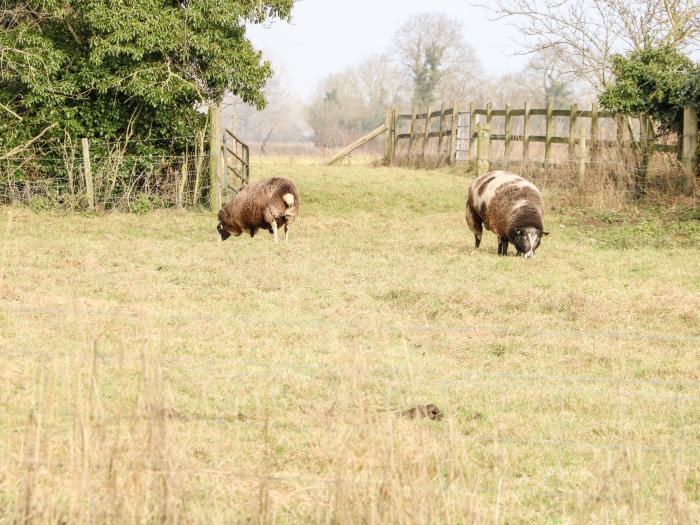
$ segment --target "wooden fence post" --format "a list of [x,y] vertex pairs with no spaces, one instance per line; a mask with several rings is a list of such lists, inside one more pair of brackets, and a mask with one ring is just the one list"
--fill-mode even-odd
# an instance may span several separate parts
[[393,112],[393,117],[392,138],[393,142],[392,149],[392,156],[391,163],[393,164],[395,160],[398,148],[399,141],[398,136],[400,133],[400,120],[399,115],[401,114],[394,109]]
[[246,186],[250,181],[250,153],[248,145],[243,145],[242,150],[243,165],[242,168],[242,175],[244,180],[243,182]]
[[489,160],[492,156],[491,145],[491,135],[493,115],[493,107],[492,103],[488,103],[486,108],[487,112],[486,119],[486,127],[489,131],[488,136],[488,142],[487,146],[488,152],[487,152]]
[[523,133],[523,148],[522,157],[524,162],[528,161],[529,157],[530,139],[530,110],[531,110],[529,101],[526,100],[524,110]]
[[685,107],[683,114],[682,147],[682,163],[686,171],[690,173],[695,174],[697,167],[698,129],[698,116],[696,111],[690,107]]
[[615,117],[616,123],[616,139],[618,148],[622,148],[624,140],[624,115],[618,115]]
[[204,128],[197,131],[196,135],[195,154],[194,168],[195,170],[195,178],[193,188],[192,206],[196,206],[198,204],[200,196],[200,187],[204,161],[204,154],[205,148],[204,144],[208,122],[206,122]]
[[577,104],[572,104],[570,110],[570,119],[569,142],[569,158],[574,160],[576,153],[576,132],[577,128],[578,108]]
[[228,168],[226,164],[227,158],[224,143],[224,131],[222,118],[219,119],[219,134],[221,138],[221,145],[219,159],[219,201],[222,208],[224,204],[224,198],[226,198],[229,187],[228,180]]
[[187,151],[185,151],[181,168],[180,180],[178,181],[176,197],[176,208],[179,209],[183,208],[184,204],[184,192],[188,176],[188,158]]
[[545,166],[547,169],[550,167],[552,158],[552,148],[553,126],[553,108],[551,99],[547,101],[546,114],[546,126],[545,149]]
[[412,150],[414,141],[415,134],[416,116],[417,118],[416,108],[412,108],[412,113],[410,125],[409,136],[409,140],[407,156],[408,163],[410,164]]
[[593,102],[591,110],[591,118],[590,141],[590,155],[591,161],[596,161],[598,152],[599,128],[599,105],[597,102]]
[[87,138],[82,138],[82,147],[84,171],[85,184],[88,202],[88,206],[89,210],[94,211],[95,207],[95,198],[90,156],[89,143]]
[[505,109],[505,121],[504,128],[505,138],[504,153],[506,164],[509,168],[512,149],[512,110],[511,105],[507,102]]
[[490,157],[488,147],[490,140],[490,130],[484,127],[482,123],[478,123],[477,128],[476,177],[480,176],[488,172],[490,167]]
[[476,106],[472,101],[469,106],[469,136],[468,157],[467,155],[468,160],[474,159],[476,155],[476,142],[478,137],[478,133],[476,121]]
[[384,165],[388,166],[391,165],[392,160],[393,156],[393,136],[392,131],[394,127],[393,124],[394,120],[393,115],[393,109],[388,109],[386,114],[385,127],[386,125],[385,140]]
[[[221,185],[222,207],[225,198],[227,198],[227,194],[229,191],[229,171],[228,167],[229,163],[229,156],[228,149],[230,133],[223,133],[222,129],[221,139],[222,140],[221,151],[221,162],[222,166],[221,177]],[[237,152],[238,147],[236,142],[233,140],[233,149]],[[228,130],[231,134],[235,135],[235,130],[232,128]],[[233,161],[229,164],[233,165]]]
[[438,164],[442,164],[442,159],[443,141],[444,143],[443,135],[445,128],[445,111],[444,104],[441,104],[440,111],[440,115],[438,137]]
[[457,155],[459,122],[459,104],[456,99],[453,103],[452,125],[449,148],[449,162],[452,164],[456,164],[457,159]]
[[581,127],[579,133],[579,160],[577,177],[578,181],[578,185],[579,189],[582,189],[585,182],[587,163],[586,132],[584,127]]
[[221,183],[222,179],[221,174],[221,158],[222,144],[221,123],[221,105],[209,107],[210,130],[209,145],[210,198],[210,207],[212,212],[217,213],[221,207]]
[[655,127],[652,118],[647,116],[645,119],[645,124],[647,128],[646,134],[647,140],[646,149],[648,158],[646,163],[645,180],[648,181],[652,179],[653,174],[654,156],[656,151],[655,136]]
[[430,118],[431,108],[429,105],[426,108],[426,119],[424,127],[422,144],[421,157],[421,162],[423,162],[425,158],[426,147],[428,140],[428,136],[430,132],[431,116]]
[[638,165],[635,170],[634,179],[634,195],[637,200],[644,196],[646,188],[646,178],[650,161],[649,150],[649,139],[648,134],[649,130],[647,122],[647,118],[645,114],[640,114],[639,119],[640,126],[639,139],[639,146],[641,153],[641,158]]

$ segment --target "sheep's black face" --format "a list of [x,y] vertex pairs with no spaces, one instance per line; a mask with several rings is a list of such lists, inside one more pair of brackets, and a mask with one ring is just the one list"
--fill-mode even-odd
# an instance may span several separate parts
[[533,227],[521,228],[513,230],[508,240],[516,247],[519,255],[522,254],[527,259],[533,257],[537,248],[539,247],[542,237],[547,235],[548,233]]
[[220,235],[222,241],[224,241],[228,239],[231,235],[228,231],[224,229],[220,222],[217,226],[217,230]]

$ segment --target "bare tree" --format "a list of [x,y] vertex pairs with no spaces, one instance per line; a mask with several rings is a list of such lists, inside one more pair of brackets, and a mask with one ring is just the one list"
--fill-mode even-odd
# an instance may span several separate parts
[[556,53],[549,49],[545,49],[535,54],[526,67],[525,70],[531,74],[538,80],[539,88],[543,94],[544,101],[551,101],[555,106],[569,104],[574,98],[574,92],[578,83],[576,77],[571,72],[567,72],[566,66],[561,63]]
[[313,130],[316,143],[322,147],[332,147],[342,144],[375,128],[384,121],[386,111],[388,107],[401,105],[405,101],[404,84],[398,71],[386,56],[381,55],[368,58],[357,66],[348,68],[340,73],[328,76],[318,84],[316,93],[307,109],[307,121]]
[[427,13],[417,15],[408,20],[394,35],[392,46],[392,54],[396,56],[398,63],[405,74],[410,78],[413,87],[412,102],[420,106],[429,104],[435,100],[436,96],[463,99],[469,95],[470,90],[482,75],[481,68],[474,52],[464,39],[464,31],[462,23],[443,14],[434,14]]
[[288,88],[287,74],[283,68],[275,67],[275,74],[268,82],[264,91],[267,102],[266,108],[261,111],[254,107],[243,102],[240,98],[229,95],[224,98],[223,111],[224,125],[228,127],[232,124],[232,120],[235,113],[238,134],[244,140],[256,143],[295,143],[307,141],[310,133],[304,118],[304,105]]
[[495,0],[486,4],[479,4],[497,19],[510,19],[525,39],[521,42],[525,52],[549,51],[562,64],[564,73],[571,73],[598,88],[604,88],[611,80],[610,66],[613,55],[661,44],[669,44],[680,49],[694,49],[700,42],[700,3],[696,0]]

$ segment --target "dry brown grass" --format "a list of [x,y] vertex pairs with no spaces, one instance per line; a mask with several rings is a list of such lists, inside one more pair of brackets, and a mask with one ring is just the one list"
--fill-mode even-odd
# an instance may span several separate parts
[[[300,523],[693,523],[700,519],[700,430],[698,349],[700,345],[700,229],[695,210],[683,208],[664,214],[640,208],[605,214],[565,208],[548,193],[550,234],[534,261],[497,257],[493,235],[475,252],[462,215],[468,180],[445,171],[337,167],[281,162],[256,167],[256,176],[287,175],[296,180],[302,195],[301,216],[288,244],[273,245],[268,235],[217,243],[213,218],[207,213],[162,211],[145,215],[85,216],[4,208],[0,210],[0,399],[0,523]],[[432,401],[446,413],[442,422],[399,419],[391,411]]]

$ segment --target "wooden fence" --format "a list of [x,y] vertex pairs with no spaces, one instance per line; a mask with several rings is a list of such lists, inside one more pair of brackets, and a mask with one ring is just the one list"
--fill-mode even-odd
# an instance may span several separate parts
[[210,174],[210,205],[213,212],[217,213],[226,200],[249,182],[250,174],[250,158],[248,145],[239,139],[232,129],[223,129],[221,106],[213,106],[209,108],[210,142],[210,160],[209,164]]
[[[384,160],[386,164],[453,164],[464,161],[473,163],[479,172],[490,165],[492,158],[492,142],[503,142],[502,160],[508,163],[516,162],[540,163],[546,167],[555,166],[554,145],[567,145],[568,160],[577,162],[585,170],[588,163],[595,162],[602,150],[609,148],[631,147],[642,153],[642,157],[647,164],[655,152],[675,152],[689,173],[695,173],[698,165],[698,115],[690,108],[685,108],[683,133],[677,144],[656,143],[651,140],[653,123],[645,114],[635,118],[619,116],[603,111],[594,103],[590,109],[582,110],[575,104],[565,109],[555,109],[550,102],[546,108],[531,108],[527,102],[521,109],[508,105],[503,109],[495,109],[490,105],[481,109],[471,103],[467,111],[460,111],[456,102],[452,107],[401,114],[392,109],[387,112],[386,122],[382,129],[387,130]],[[568,122],[568,132],[564,135],[556,135],[557,123]],[[601,134],[603,128],[614,128],[615,139],[604,139]],[[538,152],[541,158],[533,158],[533,147],[536,142],[544,144],[543,150]],[[515,143],[522,143],[519,158],[515,158],[513,152]],[[502,129],[503,133],[493,133],[497,123]],[[543,134],[533,134],[533,128],[543,130]],[[485,142],[480,151],[478,147],[479,139]]]
[[[458,104],[456,102],[449,108],[442,107],[434,112],[429,106],[424,113],[399,114],[393,109],[387,112],[385,128],[388,132],[385,141],[385,154],[384,159],[386,164],[391,164],[402,161],[408,164],[415,162],[422,164],[426,162],[426,153],[429,153],[434,164],[454,163],[457,158],[457,147],[459,112]],[[437,149],[435,154],[428,151],[428,145],[432,139]],[[400,151],[402,143],[406,144],[405,152]],[[402,131],[404,123],[408,125],[408,129]],[[433,128],[436,121],[437,129]]]

